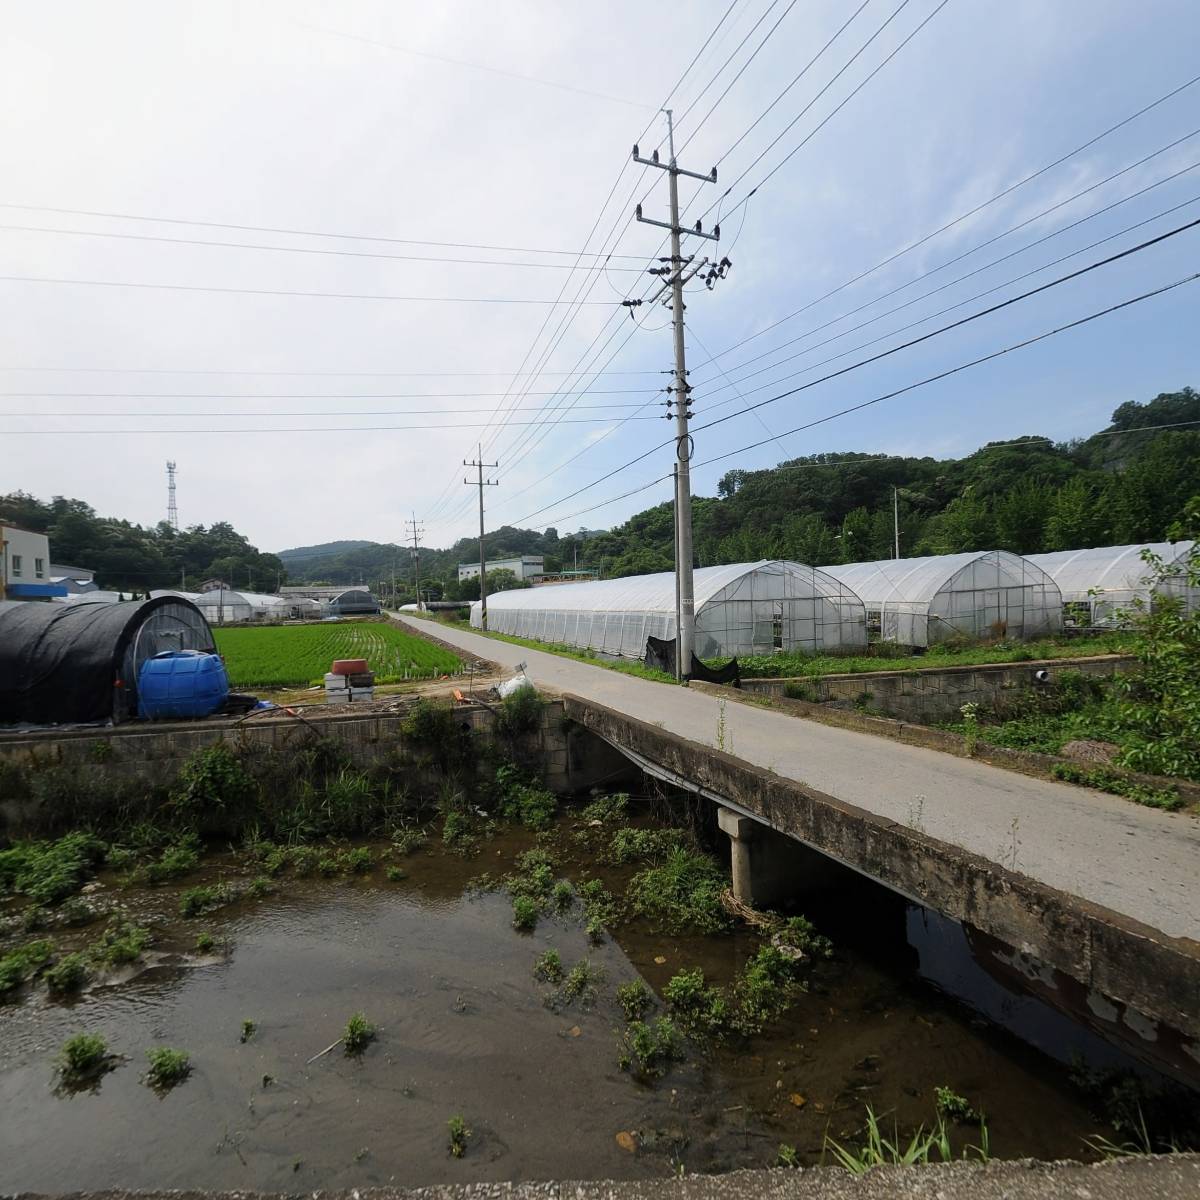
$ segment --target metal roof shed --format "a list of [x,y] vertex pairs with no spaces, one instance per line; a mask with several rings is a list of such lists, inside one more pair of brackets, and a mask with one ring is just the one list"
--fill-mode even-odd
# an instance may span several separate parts
[[1156,590],[1152,571],[1141,555],[1148,549],[1168,567],[1184,568],[1195,542],[1179,541],[1096,548],[1028,555],[1027,559],[1049,574],[1061,591],[1064,605],[1070,607],[1069,616],[1083,616],[1091,625],[1114,624],[1141,605],[1149,605],[1155,592],[1177,596],[1192,610],[1200,605],[1200,589],[1189,587],[1185,577],[1169,576]]
[[165,650],[213,650],[213,635],[201,612],[189,602],[172,596],[135,602],[54,604],[0,603],[0,723],[62,724],[125,720],[137,713],[137,677],[143,661]]
[[1048,634],[1062,629],[1061,595],[1053,580],[1041,568],[1005,550],[827,566],[822,569],[862,598],[871,628],[878,627],[879,639],[923,648],[959,636],[973,639],[1002,636],[1025,638]]
[[[768,655],[778,650],[811,652],[866,646],[865,613],[857,595],[820,570],[795,562],[761,561],[696,569],[694,576],[697,656]],[[676,636],[675,573],[664,573],[501,592],[487,598],[490,630],[632,658],[644,657],[648,636],[669,640]],[[471,625],[480,626],[480,603],[474,603],[471,612]]]

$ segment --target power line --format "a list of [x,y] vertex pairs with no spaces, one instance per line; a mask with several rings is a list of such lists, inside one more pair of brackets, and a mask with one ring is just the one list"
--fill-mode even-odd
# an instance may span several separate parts
[[[181,291],[185,292],[286,297],[319,298],[428,303],[476,303],[551,306],[558,305],[563,301],[532,298],[419,296],[244,288],[66,278],[48,278],[17,275],[0,275],[0,282],[22,282],[40,284],[57,284],[119,288]],[[580,303],[613,307],[616,302],[584,300]]]
[[517,268],[600,271],[609,270],[624,273],[641,274],[642,267],[607,267],[604,263],[579,266],[564,262],[540,262],[396,254],[323,248],[255,244],[106,231],[39,227],[11,224],[0,224],[0,230],[31,233],[39,233],[218,248],[230,248],[270,252],[397,261]]
[[[304,371],[225,369],[85,367],[0,365],[0,371],[108,374],[150,374],[220,376],[367,378],[481,378],[508,377],[514,374],[511,368],[487,372],[450,371],[436,372],[404,371]],[[604,375],[655,375],[665,373],[657,369],[605,371]],[[569,375],[575,372],[542,370],[538,375]]]
[[[189,392],[152,393],[78,391],[74,392],[38,392],[14,391],[0,393],[0,398],[52,398],[139,399],[263,399],[367,399],[486,398],[504,394],[493,392],[454,392],[358,393],[234,393],[230,392],[212,393]],[[569,394],[576,395],[643,394],[644,388],[619,388],[615,389],[587,389]],[[534,396],[559,394],[556,392],[530,392]],[[626,407],[627,405],[605,404],[597,407]]]
[[[260,413],[249,413],[242,411],[146,411],[142,410],[108,411],[87,410],[68,412],[44,411],[18,412],[0,411],[0,418],[7,417],[153,417],[174,418],[211,417],[257,419],[290,417],[431,415],[446,414],[446,408],[359,410],[341,408],[327,411],[313,410]],[[575,405],[575,411],[603,410],[611,408],[637,409],[645,406],[632,404],[610,405]],[[490,408],[454,409],[452,416],[484,414],[491,412]],[[537,406],[529,406],[519,411],[538,412]],[[602,422],[612,418],[596,418]]]

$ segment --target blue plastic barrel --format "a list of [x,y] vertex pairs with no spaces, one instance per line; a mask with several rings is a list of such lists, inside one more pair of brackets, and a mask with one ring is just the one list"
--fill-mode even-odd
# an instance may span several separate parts
[[224,664],[217,654],[193,650],[163,652],[145,661],[140,670],[138,684],[138,715],[145,719],[176,719],[208,716],[221,706],[229,692],[229,684]]

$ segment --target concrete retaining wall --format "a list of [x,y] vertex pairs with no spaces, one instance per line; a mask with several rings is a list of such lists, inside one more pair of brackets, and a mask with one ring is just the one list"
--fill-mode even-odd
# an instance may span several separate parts
[[742,690],[784,699],[790,685],[797,698],[820,704],[861,707],[902,720],[928,724],[960,719],[961,705],[972,702],[991,708],[1018,690],[1038,686],[1034,673],[1044,669],[1049,673],[1051,682],[1058,673],[1068,670],[1091,676],[1108,676],[1128,670],[1135,660],[1126,656],[1113,655],[1075,659],[1058,659],[994,665],[923,668],[902,671],[870,672],[804,677],[742,680]]

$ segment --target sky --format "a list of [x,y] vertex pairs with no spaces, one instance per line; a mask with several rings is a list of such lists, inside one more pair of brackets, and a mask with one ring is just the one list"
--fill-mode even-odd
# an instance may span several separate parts
[[654,296],[665,231],[630,218],[667,219],[667,173],[631,162],[664,142],[670,105],[680,166],[719,181],[680,180],[685,224],[721,225],[719,242],[686,236],[684,252],[733,263],[709,291],[694,279],[685,304],[694,414],[693,492],[712,496],[723,473],[823,451],[959,456],[992,439],[1084,436],[1105,425],[1117,404],[1200,383],[1200,280],[837,418],[831,416],[1200,272],[1198,227],[871,364],[859,361],[1200,218],[1200,81],[1111,132],[1105,132],[1196,76],[1200,7],[1187,0],[709,0],[581,5],[548,0],[369,2],[6,3],[0,72],[0,490],[81,497],[103,514],[151,525],[167,515],[166,460],[176,462],[181,526],[229,521],[265,551],[351,538],[399,542],[414,515],[432,547],[477,532],[477,491],[464,485],[464,459],[488,462],[487,525],[604,529],[670,496],[671,428],[662,419],[673,354],[669,312],[656,303],[623,308],[622,300]]

